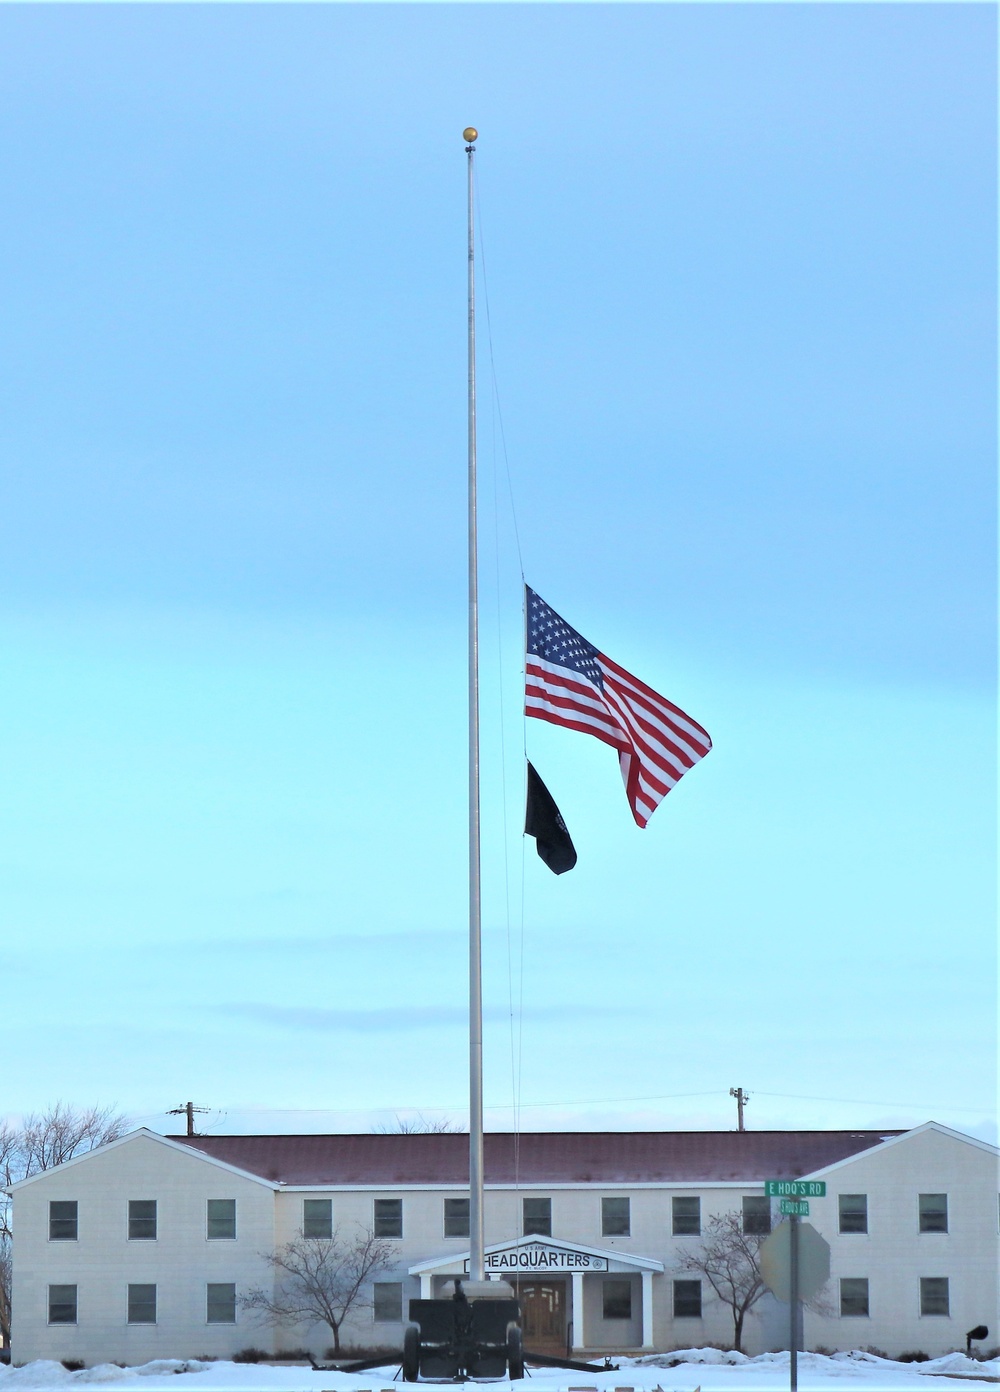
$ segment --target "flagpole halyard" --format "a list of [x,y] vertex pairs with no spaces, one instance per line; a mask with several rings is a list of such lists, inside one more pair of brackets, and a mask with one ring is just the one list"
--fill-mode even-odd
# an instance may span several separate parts
[[479,678],[476,404],[474,158],[477,131],[470,126],[463,131],[467,156],[468,198],[468,664],[469,695],[469,975],[470,1117],[470,1255],[469,1274],[471,1281],[482,1281],[485,1275],[483,1121],[482,963],[481,958],[481,860],[479,740]]

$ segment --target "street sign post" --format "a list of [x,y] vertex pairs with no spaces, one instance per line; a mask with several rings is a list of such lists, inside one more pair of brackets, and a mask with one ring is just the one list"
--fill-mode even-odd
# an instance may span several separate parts
[[793,1216],[789,1220],[790,1232],[790,1260],[789,1267],[791,1296],[790,1309],[790,1392],[797,1392],[797,1366],[799,1345],[803,1342],[801,1328],[800,1277],[800,1220]]
[[830,1249],[823,1238],[808,1223],[800,1229],[800,1219],[810,1215],[808,1199],[826,1197],[826,1181],[769,1179],[764,1184],[766,1197],[780,1199],[780,1212],[790,1220],[776,1228],[760,1248],[760,1265],[764,1281],[778,1297],[790,1302],[790,1392],[797,1392],[797,1358],[800,1339],[801,1300],[810,1298],[828,1278]]
[[760,1247],[760,1271],[765,1283],[779,1299],[790,1302],[790,1392],[797,1392],[797,1353],[801,1342],[800,1333],[801,1301],[810,1299],[830,1277],[830,1246],[810,1224],[801,1222],[799,1216],[790,1216],[788,1222],[780,1223]]

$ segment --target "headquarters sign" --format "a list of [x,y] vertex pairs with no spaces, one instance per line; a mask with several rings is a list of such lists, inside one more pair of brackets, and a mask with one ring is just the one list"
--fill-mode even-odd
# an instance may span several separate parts
[[[576,1250],[551,1247],[541,1244],[532,1244],[528,1246],[516,1246],[485,1253],[485,1272],[501,1274],[527,1274],[551,1272],[596,1271],[608,1271],[607,1258]],[[465,1272],[469,1271],[469,1262],[467,1258],[464,1264]]]

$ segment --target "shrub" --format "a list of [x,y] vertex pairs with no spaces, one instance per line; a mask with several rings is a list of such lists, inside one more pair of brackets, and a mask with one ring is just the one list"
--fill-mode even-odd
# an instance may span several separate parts
[[929,1356],[924,1351],[918,1350],[910,1350],[899,1354],[896,1361],[904,1363],[924,1362],[929,1361]]
[[73,1372],[80,1371],[85,1368],[85,1364],[82,1360],[76,1359],[61,1359],[62,1366],[68,1371]]
[[211,1362],[218,1361],[218,1355],[206,1354],[202,1354],[195,1357],[194,1361],[201,1362]]
[[818,1345],[811,1351],[816,1354],[826,1356],[832,1356],[833,1350],[825,1346]]
[[385,1345],[375,1345],[373,1346],[360,1346],[342,1347],[338,1353],[331,1347],[325,1350],[324,1358],[346,1363],[384,1357],[387,1363],[399,1360],[401,1350],[399,1346]]
[[881,1358],[886,1359],[890,1358],[886,1351],[876,1346],[869,1345],[864,1347],[859,1351]]
[[291,1349],[282,1349],[275,1352],[273,1358],[277,1360],[300,1361],[312,1362],[312,1354],[310,1350],[305,1348],[295,1348]]
[[240,1364],[256,1364],[267,1360],[269,1356],[266,1351],[253,1347],[249,1347],[241,1350],[233,1355],[232,1362]]

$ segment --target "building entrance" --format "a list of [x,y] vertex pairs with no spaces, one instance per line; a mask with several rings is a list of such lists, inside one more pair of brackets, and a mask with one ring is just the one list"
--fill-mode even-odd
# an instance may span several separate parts
[[554,1355],[565,1354],[567,1346],[567,1312],[566,1281],[562,1279],[539,1279],[515,1278],[516,1294],[521,1304],[523,1340],[526,1349]]

